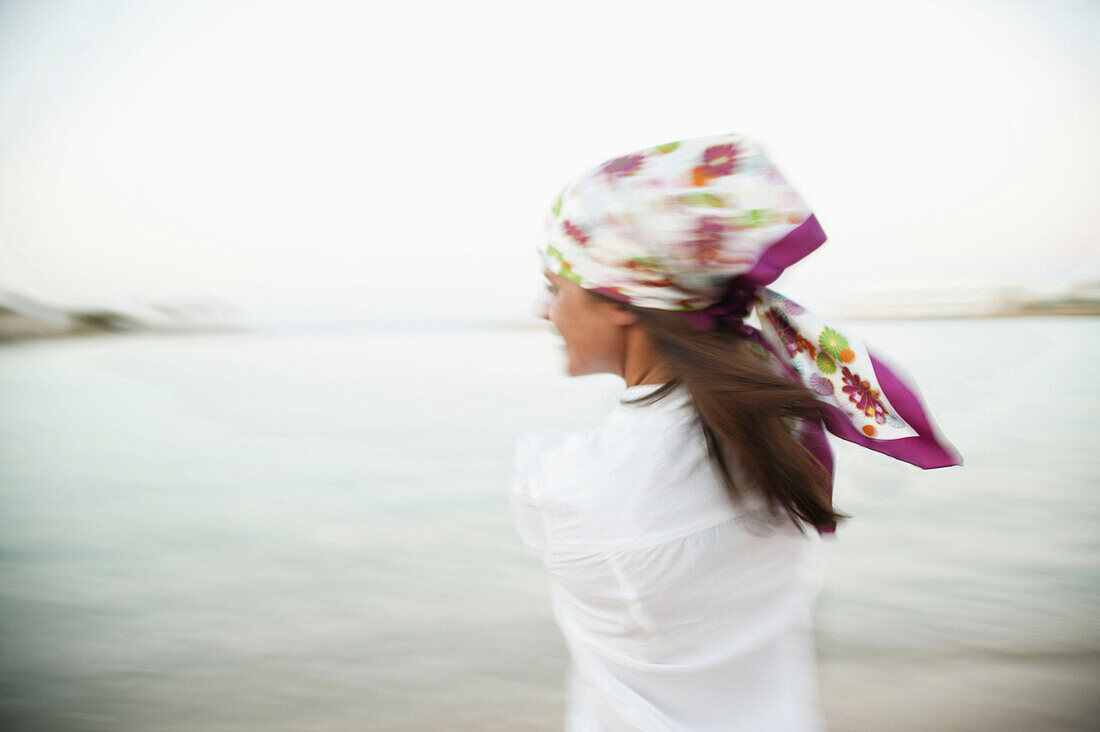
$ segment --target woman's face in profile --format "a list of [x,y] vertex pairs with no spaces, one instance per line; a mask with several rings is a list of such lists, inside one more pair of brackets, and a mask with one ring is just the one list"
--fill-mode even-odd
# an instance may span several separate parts
[[567,373],[572,376],[600,373],[621,374],[625,343],[624,326],[629,315],[611,303],[599,300],[578,285],[549,271],[545,271],[549,295],[542,316],[551,322],[563,340],[568,360]]

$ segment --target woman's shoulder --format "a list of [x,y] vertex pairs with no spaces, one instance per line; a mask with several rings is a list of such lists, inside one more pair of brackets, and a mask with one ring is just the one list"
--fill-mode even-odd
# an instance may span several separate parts
[[615,459],[615,452],[623,455],[631,446],[622,441],[610,452],[607,447],[616,443],[607,436],[608,424],[594,429],[569,431],[561,429],[543,430],[521,434],[516,441],[513,482],[528,501],[540,504],[563,498],[573,486],[585,483],[592,475],[603,472],[610,461]]
[[516,441],[515,468],[518,473],[528,475],[551,473],[549,477],[564,478],[570,475],[587,478],[595,476],[606,477],[625,467],[638,466],[662,452],[681,452],[686,444],[694,442],[702,443],[704,439],[694,426],[691,413],[663,411],[642,406],[620,405],[597,427],[580,430],[551,429],[529,432],[519,435]]
[[541,512],[557,545],[620,547],[651,544],[732,517],[738,512],[709,459],[704,436],[692,420],[609,420],[596,429],[578,432],[555,431],[524,434],[517,442],[515,493]]

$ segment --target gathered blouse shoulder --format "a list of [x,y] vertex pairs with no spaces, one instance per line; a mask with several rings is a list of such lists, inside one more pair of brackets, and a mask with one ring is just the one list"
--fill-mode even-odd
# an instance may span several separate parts
[[[557,430],[525,434],[517,440],[514,473],[509,487],[519,535],[537,553],[638,548],[666,542],[720,523],[756,506],[751,495],[735,500],[723,486],[709,455],[688,391],[680,386],[655,404],[641,405],[619,404],[598,428],[576,432]],[[624,400],[646,394],[657,386],[643,385],[626,389]]]

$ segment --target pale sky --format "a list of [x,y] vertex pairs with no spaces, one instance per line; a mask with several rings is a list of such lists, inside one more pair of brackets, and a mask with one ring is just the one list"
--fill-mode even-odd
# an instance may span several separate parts
[[670,140],[721,132],[743,132],[758,138],[815,211],[831,240],[777,283],[777,289],[809,306],[857,302],[909,288],[1052,283],[1100,275],[1100,51],[1100,3],[1038,1],[605,3],[75,2],[28,1],[0,3],[0,287],[68,303],[212,299],[264,313],[387,319],[526,317],[541,286],[534,246],[543,210],[564,181],[606,158]]

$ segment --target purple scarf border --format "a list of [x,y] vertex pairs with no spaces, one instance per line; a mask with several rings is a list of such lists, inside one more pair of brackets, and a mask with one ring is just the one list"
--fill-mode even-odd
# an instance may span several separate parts
[[[801,442],[826,470],[829,477],[828,484],[828,496],[831,503],[834,474],[834,457],[821,423],[817,422],[807,427],[801,438]],[[834,535],[836,531],[836,524],[818,528],[819,535]]]
[[760,257],[750,270],[741,277],[742,281],[761,286],[765,286],[773,282],[786,268],[809,255],[826,241],[827,237],[815,216],[811,214],[808,218],[785,236],[762,253]]
[[963,462],[960,454],[942,435],[925,409],[917,388],[869,352],[872,365],[882,390],[901,418],[917,432],[916,436],[892,440],[877,440],[862,433],[838,410],[833,410],[833,418],[828,420],[827,426],[831,432],[844,439],[924,469],[932,469],[959,465]]

